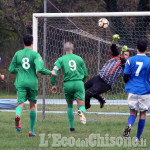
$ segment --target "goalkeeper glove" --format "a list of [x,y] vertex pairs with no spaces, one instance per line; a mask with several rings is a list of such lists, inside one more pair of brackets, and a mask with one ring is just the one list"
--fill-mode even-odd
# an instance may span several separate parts
[[125,44],[122,48],[121,54],[125,54],[124,53],[128,48]]
[[117,42],[120,38],[118,34],[114,34],[116,35],[113,35],[113,42]]

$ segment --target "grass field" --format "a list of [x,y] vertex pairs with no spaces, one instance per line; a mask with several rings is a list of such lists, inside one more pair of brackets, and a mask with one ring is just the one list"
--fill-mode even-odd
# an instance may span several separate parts
[[[117,150],[135,149],[138,150],[150,150],[150,117],[147,117],[145,128],[143,133],[142,138],[146,139],[146,147],[138,147],[134,148],[134,147],[129,148],[121,146],[121,147],[116,146],[114,147],[103,147],[105,146],[99,147],[91,147],[91,145],[85,145],[85,147],[82,147],[84,143],[80,143],[81,145],[76,144],[72,147],[68,146],[64,148],[62,144],[61,147],[52,147],[52,144],[54,144],[54,140],[52,137],[48,139],[48,134],[61,134],[62,137],[69,137],[67,138],[73,137],[77,141],[80,137],[80,140],[85,141],[86,138],[89,138],[90,134],[100,134],[101,137],[107,137],[105,136],[114,137],[122,137],[123,132],[125,127],[127,123],[128,116],[117,116],[107,115],[87,114],[86,117],[87,117],[87,124],[83,125],[80,123],[78,115],[75,112],[75,127],[76,131],[73,133],[69,133],[69,126],[66,114],[46,114],[46,119],[42,121],[42,114],[38,112],[38,120],[35,127],[35,131],[37,135],[36,137],[28,137],[29,127],[29,111],[24,111],[22,114],[22,129],[20,133],[16,133],[14,126],[14,112],[0,112],[0,150],[38,150],[42,149],[45,150],[51,149],[72,150],[78,149],[89,150],[93,149]],[[128,112],[128,106],[110,106],[108,105],[101,109],[97,106],[92,106],[87,112],[91,111],[95,112],[100,111],[121,112]],[[45,110],[62,110],[62,111],[66,110],[66,105],[47,105]],[[40,147],[41,139],[41,133],[45,135],[44,143],[47,139],[48,143],[47,147]],[[138,117],[131,132],[131,137],[136,136],[136,131],[137,129]],[[38,110],[42,109],[42,105],[38,105]],[[78,111],[75,105],[74,107],[74,111]],[[24,109],[28,109],[28,105],[26,105]],[[89,120],[97,120],[94,122],[88,121]]]

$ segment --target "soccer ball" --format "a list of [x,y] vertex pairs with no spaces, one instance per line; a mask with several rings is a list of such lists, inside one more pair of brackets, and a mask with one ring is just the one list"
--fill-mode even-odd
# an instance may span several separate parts
[[98,26],[101,28],[107,28],[109,25],[109,21],[105,18],[101,18],[98,22]]

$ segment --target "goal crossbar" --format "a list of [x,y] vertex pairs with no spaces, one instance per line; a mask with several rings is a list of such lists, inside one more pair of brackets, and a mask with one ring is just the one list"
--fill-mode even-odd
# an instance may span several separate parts
[[76,13],[33,13],[33,17],[38,17],[36,18],[43,17],[41,18],[46,17],[101,17],[99,16],[108,17],[117,17],[121,16],[119,17],[124,16],[150,16],[150,12],[149,11],[146,11],[142,12],[92,12]]

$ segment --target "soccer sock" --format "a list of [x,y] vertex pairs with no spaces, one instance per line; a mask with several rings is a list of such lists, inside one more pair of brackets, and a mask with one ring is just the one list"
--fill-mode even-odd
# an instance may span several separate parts
[[73,108],[73,104],[67,104],[67,114],[70,126],[70,128],[74,128],[74,119]]
[[21,106],[17,106],[16,111],[16,115],[19,115],[21,118],[22,108]]
[[128,127],[130,123],[132,127],[134,123],[136,118],[134,115],[130,115],[128,119]]
[[86,111],[85,106],[83,104],[82,106],[78,106],[78,110],[81,110],[85,115]]
[[30,111],[30,131],[33,132],[34,132],[34,126],[36,122],[36,111]]
[[137,132],[137,136],[136,136],[140,141],[140,137],[143,131],[145,124],[145,119],[139,119]]

